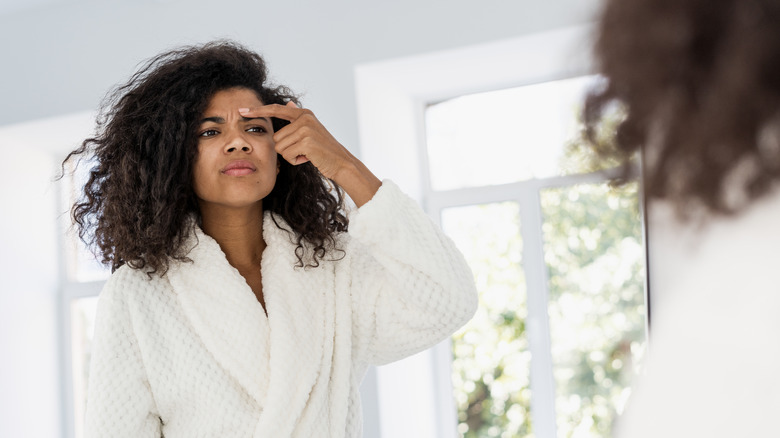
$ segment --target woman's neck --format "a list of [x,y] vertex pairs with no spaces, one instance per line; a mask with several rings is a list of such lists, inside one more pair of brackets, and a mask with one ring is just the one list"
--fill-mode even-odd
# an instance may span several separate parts
[[229,263],[240,271],[245,268],[259,267],[263,251],[266,246],[263,236],[263,213],[262,204],[259,203],[255,206],[240,209],[209,205],[201,205],[202,226],[204,233],[215,239],[226,256]]

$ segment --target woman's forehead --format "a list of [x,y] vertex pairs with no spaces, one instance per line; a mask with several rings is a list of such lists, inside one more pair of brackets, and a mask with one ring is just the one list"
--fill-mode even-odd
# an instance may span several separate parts
[[211,98],[203,115],[210,115],[210,113],[220,113],[229,112],[241,108],[252,108],[264,105],[254,91],[246,88],[231,88],[216,92]]

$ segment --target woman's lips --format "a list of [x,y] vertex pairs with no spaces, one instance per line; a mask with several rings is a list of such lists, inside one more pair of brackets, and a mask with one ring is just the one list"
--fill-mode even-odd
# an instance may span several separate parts
[[244,176],[255,172],[256,168],[251,162],[244,160],[239,160],[235,161],[232,161],[220,171],[224,174],[231,176]]

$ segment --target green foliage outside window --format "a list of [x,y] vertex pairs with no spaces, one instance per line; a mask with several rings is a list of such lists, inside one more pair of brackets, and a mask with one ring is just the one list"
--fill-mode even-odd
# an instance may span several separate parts
[[442,219],[443,227],[454,239],[464,253],[474,273],[480,296],[479,310],[471,322],[453,337],[453,381],[459,414],[459,430],[462,436],[469,438],[496,436],[527,436],[531,433],[529,376],[530,354],[525,334],[526,304],[525,279],[521,264],[522,243],[519,232],[519,209],[516,203],[509,202],[445,209]]
[[603,183],[545,190],[541,195],[542,208],[545,219],[543,226],[545,261],[549,273],[548,290],[551,343],[556,389],[557,434],[561,437],[609,437],[612,425],[630,393],[630,383],[644,344],[644,258],[636,183],[613,188]]

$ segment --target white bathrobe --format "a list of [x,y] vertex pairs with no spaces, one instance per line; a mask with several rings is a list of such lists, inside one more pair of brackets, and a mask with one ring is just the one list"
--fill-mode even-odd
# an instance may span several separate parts
[[433,224],[423,211],[391,182],[385,181],[376,196],[352,215],[349,232],[339,236],[338,246],[346,251],[342,260],[321,262],[319,268],[298,268],[290,233],[278,228],[266,212],[263,233],[267,245],[261,267],[267,315],[242,276],[229,264],[217,243],[197,228],[189,240],[191,263],[173,263],[167,275],[149,280],[146,273],[123,266],[113,274],[100,295],[91,362],[86,425],[88,437],[177,438],[214,437],[357,437],[361,435],[360,383],[370,364],[385,364],[433,346],[467,322],[476,310],[477,297],[472,274],[454,244]]

